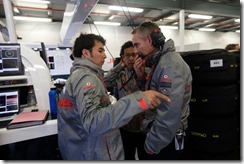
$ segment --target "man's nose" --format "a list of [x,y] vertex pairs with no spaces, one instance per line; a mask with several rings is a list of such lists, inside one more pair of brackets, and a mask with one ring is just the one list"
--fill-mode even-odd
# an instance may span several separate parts
[[137,54],[138,54],[138,50],[135,46],[134,48],[134,53]]

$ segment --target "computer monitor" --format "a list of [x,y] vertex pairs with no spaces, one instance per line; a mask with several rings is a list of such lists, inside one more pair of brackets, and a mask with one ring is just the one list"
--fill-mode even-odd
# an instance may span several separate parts
[[20,99],[20,94],[19,90],[7,89],[1,89],[0,92],[0,119],[4,117],[11,116],[20,112],[20,104],[19,97]]
[[0,43],[0,76],[6,76],[19,75],[23,75],[24,73],[24,67],[22,63],[21,54],[20,44],[16,43]]

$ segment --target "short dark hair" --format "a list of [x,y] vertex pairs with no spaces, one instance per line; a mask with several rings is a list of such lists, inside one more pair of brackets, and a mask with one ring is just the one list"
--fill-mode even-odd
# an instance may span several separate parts
[[124,43],[121,47],[120,55],[122,58],[123,53],[124,55],[124,50],[131,47],[134,47],[132,41],[128,41]]
[[95,41],[99,41],[100,42],[104,45],[106,44],[106,41],[102,36],[93,34],[85,34],[81,33],[79,37],[76,38],[73,48],[73,53],[74,57],[81,57],[82,55],[82,51],[83,49],[87,49],[87,50],[91,51],[92,49],[95,45]]
[[235,50],[235,49],[238,44],[229,44],[224,48],[227,50]]

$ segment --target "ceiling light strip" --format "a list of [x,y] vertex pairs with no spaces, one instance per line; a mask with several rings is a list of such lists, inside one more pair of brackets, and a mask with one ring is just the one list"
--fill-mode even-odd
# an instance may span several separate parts
[[201,19],[212,19],[213,17],[214,16],[206,15],[193,14],[189,14],[188,17],[192,18]]
[[114,5],[108,7],[109,10],[126,11],[140,13],[144,11],[143,9],[139,8],[126,7],[120,6],[112,6]]
[[217,29],[211,28],[199,28],[199,31],[211,31],[212,32],[216,30]]
[[14,12],[19,14],[20,12],[17,7],[14,7],[13,10]]
[[36,3],[49,4],[50,4],[50,1],[42,0],[17,0],[20,1],[27,2]]
[[52,19],[48,18],[44,18],[32,17],[18,16],[17,16],[12,17],[16,20],[25,21],[29,21],[44,22],[52,22]]
[[115,26],[119,26],[122,24],[118,22],[110,22],[98,21],[94,21],[94,24],[99,25],[108,25]]
[[235,22],[240,23],[240,19],[235,19]]
[[178,29],[178,26],[170,26],[166,25],[162,25],[158,27],[161,27],[159,28],[163,30],[168,29],[175,29],[173,30]]
[[114,19],[115,16],[113,15],[108,18],[110,20]]

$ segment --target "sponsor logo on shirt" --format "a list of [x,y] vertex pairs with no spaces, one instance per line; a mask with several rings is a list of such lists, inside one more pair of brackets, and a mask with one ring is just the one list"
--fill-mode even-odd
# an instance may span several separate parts
[[160,82],[172,82],[172,79],[169,78],[168,75],[164,75],[160,80]]
[[85,87],[82,89],[86,90],[96,88],[96,86],[90,84],[92,83],[88,82],[87,82]]
[[172,83],[172,79],[169,78],[168,75],[163,75],[163,76],[160,80],[160,87],[171,88]]
[[58,105],[64,107],[68,107],[72,106],[72,104],[71,100],[63,99],[61,99],[58,103]]

